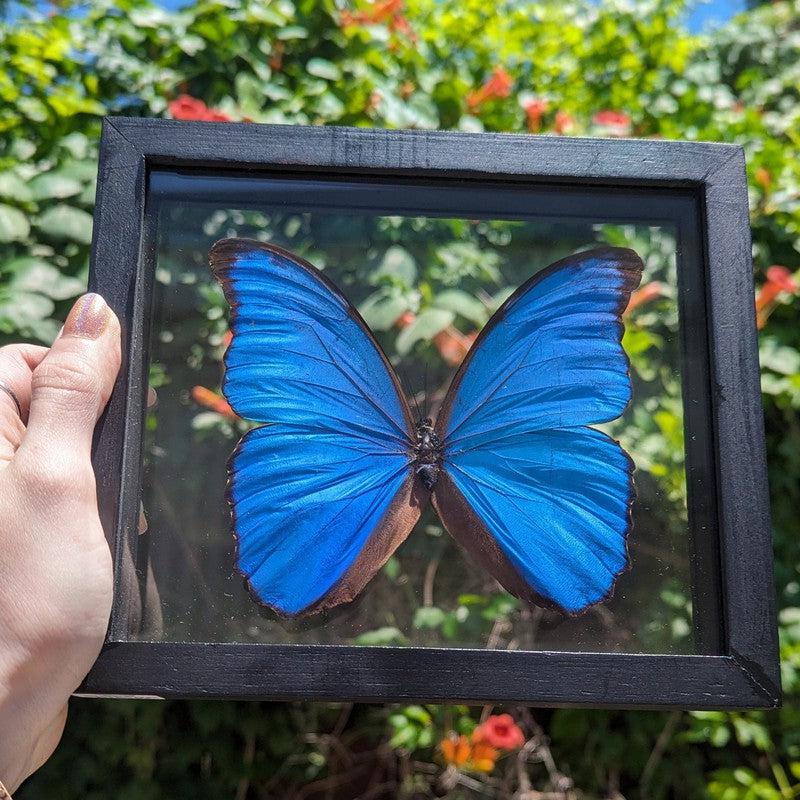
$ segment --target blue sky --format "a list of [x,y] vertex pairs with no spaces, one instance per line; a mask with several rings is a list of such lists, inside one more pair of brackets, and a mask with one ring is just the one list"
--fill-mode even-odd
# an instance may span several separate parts
[[726,21],[731,17],[745,9],[746,5],[745,0],[710,0],[710,2],[699,4],[690,14],[688,21],[689,28],[695,32],[701,31],[710,25],[717,25]]

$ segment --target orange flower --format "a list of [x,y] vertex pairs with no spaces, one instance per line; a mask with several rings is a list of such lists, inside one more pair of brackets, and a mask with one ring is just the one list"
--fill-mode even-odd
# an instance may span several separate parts
[[800,290],[800,286],[790,271],[785,266],[773,265],[767,271],[767,281],[763,284],[756,297],[757,325],[759,329],[763,328],[768,318],[774,309],[779,295],[783,292],[794,295]]
[[377,110],[383,98],[382,93],[378,90],[373,90],[370,95],[367,101],[365,108],[365,112],[369,113]]
[[469,758],[471,750],[468,739],[463,735],[457,737],[452,731],[448,738],[441,741],[439,745],[445,760],[449,764],[457,767],[461,767],[465,765]]
[[433,341],[438,350],[445,362],[452,366],[458,366],[463,360],[478,335],[477,331],[467,334],[462,333],[452,326],[448,327],[434,336]]
[[779,287],[780,290],[793,294],[797,293],[800,287],[793,275],[785,266],[777,265],[773,265],[767,269],[767,278],[768,282]]
[[[433,336],[432,340],[445,362],[452,366],[458,366],[463,360],[478,335],[478,330],[465,335],[453,326],[449,326]],[[405,328],[412,324],[416,318],[415,314],[410,311],[406,311],[397,318],[394,324],[399,328]]]
[[511,750],[520,748],[525,743],[525,738],[521,729],[514,721],[510,713],[491,716],[473,731],[472,739],[475,744],[486,744],[500,749]]
[[415,314],[410,311],[405,311],[398,317],[394,324],[401,329],[407,327],[413,323],[416,318]]
[[561,110],[556,112],[554,123],[554,128],[557,134],[567,134],[571,132],[575,125],[575,119],[567,112]]
[[628,305],[623,313],[623,317],[629,315],[634,309],[651,301],[661,296],[663,289],[663,285],[657,281],[653,281],[632,292]]
[[536,133],[540,131],[542,117],[548,108],[548,102],[542,98],[533,98],[525,103],[523,107],[527,116],[527,121],[528,131],[532,133]]
[[399,13],[392,17],[388,24],[390,30],[396,33],[405,35],[413,42],[417,42],[417,37],[409,22],[405,16]]
[[[418,39],[408,20],[403,14],[404,0],[381,0],[366,10],[353,12],[345,10],[340,12],[339,21],[341,27],[346,28],[358,25],[385,23],[391,32],[407,36],[413,43]],[[396,50],[397,43],[393,41],[389,43],[389,50]]]
[[508,97],[513,86],[513,79],[502,67],[498,65],[494,69],[489,79],[485,82],[481,88],[467,96],[467,105],[470,111],[475,111],[484,103],[488,100],[494,98],[503,98]]
[[629,115],[624,112],[613,110],[602,110],[594,115],[592,119],[595,125],[601,127],[608,136],[615,137],[622,137],[629,136],[631,132],[631,120]]
[[381,0],[380,2],[374,3],[370,9],[355,12],[343,11],[340,16],[340,22],[342,27],[346,27],[358,24],[364,24],[388,22],[393,17],[402,11],[404,4],[404,0]]
[[283,59],[285,51],[285,44],[283,40],[279,40],[274,43],[268,62],[271,69],[276,72],[281,71],[283,64]]
[[230,117],[224,113],[208,107],[204,102],[187,94],[183,94],[168,104],[169,111],[173,118],[177,120],[206,121],[230,121]]
[[765,167],[760,167],[756,169],[754,176],[755,181],[762,189],[765,193],[769,190],[771,185],[771,174]]
[[471,744],[467,737],[463,735],[458,736],[452,731],[448,737],[442,740],[439,745],[446,763],[451,766],[458,768],[464,768],[486,773],[492,772],[499,754],[497,749],[488,743],[482,742]]
[[499,751],[491,745],[485,742],[479,742],[473,745],[469,761],[471,766],[478,771],[488,773],[493,770],[497,759],[499,755]]
[[194,386],[191,390],[191,396],[194,401],[200,405],[223,416],[234,420],[239,418],[224,397],[202,386]]
[[404,82],[401,86],[399,92],[402,99],[407,100],[414,92],[416,87],[414,83],[410,80]]

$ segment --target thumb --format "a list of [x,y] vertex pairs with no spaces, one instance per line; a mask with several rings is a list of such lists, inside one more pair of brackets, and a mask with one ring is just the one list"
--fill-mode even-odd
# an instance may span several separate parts
[[27,430],[21,449],[43,453],[66,449],[76,458],[89,458],[94,427],[110,396],[120,365],[120,327],[116,316],[100,295],[89,293],[78,299],[69,314],[60,335],[32,374],[30,407]]

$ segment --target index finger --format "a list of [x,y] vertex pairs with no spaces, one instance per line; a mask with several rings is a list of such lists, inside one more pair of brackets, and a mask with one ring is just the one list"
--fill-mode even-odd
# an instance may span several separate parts
[[49,351],[46,347],[28,344],[14,344],[0,347],[0,461],[9,461],[21,443],[28,417],[31,395],[31,378],[33,371]]

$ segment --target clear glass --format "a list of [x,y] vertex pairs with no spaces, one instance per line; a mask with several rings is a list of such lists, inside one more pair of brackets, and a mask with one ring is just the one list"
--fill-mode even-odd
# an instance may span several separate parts
[[[146,597],[151,612],[137,638],[143,640],[436,646],[608,652],[693,653],[692,622],[676,268],[676,228],[664,222],[625,224],[602,218],[556,219],[549,215],[505,219],[405,213],[391,216],[364,203],[352,208],[320,203],[310,210],[280,200],[274,192],[214,196],[214,184],[196,175],[187,194],[161,197],[152,206],[156,245],[150,377],[159,398],[147,418],[141,497],[149,531],[140,541],[153,575]],[[229,308],[208,267],[208,248],[219,238],[237,235],[271,241],[301,255],[323,270],[366,317],[400,376],[409,397],[434,405],[441,397],[471,337],[511,290],[548,264],[575,251],[601,243],[634,247],[646,264],[642,285],[626,315],[625,347],[632,362],[633,401],[620,419],[602,427],[621,442],[636,463],[634,525],[629,541],[632,568],[619,579],[614,597],[576,618],[521,605],[469,559],[429,510],[396,553],[353,603],[299,621],[280,618],[258,604],[235,569],[230,513],[225,500],[226,462],[248,423],[234,417],[220,393]],[[450,323],[433,335],[420,324],[408,324],[427,309],[445,307]]]

